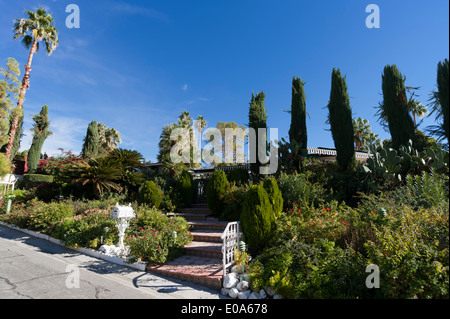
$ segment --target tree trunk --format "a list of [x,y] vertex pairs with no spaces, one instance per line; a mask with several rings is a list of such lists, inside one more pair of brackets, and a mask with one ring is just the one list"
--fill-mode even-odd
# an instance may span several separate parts
[[[32,61],[34,53],[37,51],[37,40],[38,39],[34,38],[32,46],[29,55],[27,63],[25,66],[25,73],[22,81],[22,85],[17,105],[17,108],[22,109],[25,95],[27,90],[29,87],[29,81]],[[7,158],[10,158],[11,152],[12,147],[20,116],[15,116],[15,117],[12,123],[11,128],[9,140],[7,145],[5,154]],[[14,159],[9,159],[12,160]]]

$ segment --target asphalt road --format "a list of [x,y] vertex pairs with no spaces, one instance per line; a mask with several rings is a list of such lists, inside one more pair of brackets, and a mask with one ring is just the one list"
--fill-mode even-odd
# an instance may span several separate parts
[[79,253],[44,240],[33,237],[16,230],[0,225],[0,299],[197,299],[217,299],[221,298],[220,294],[216,291],[179,281],[165,278],[148,273],[138,271],[88,256]]

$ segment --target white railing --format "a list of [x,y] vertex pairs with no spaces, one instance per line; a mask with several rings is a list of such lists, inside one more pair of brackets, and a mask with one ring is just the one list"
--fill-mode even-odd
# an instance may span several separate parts
[[[323,155],[332,156],[336,156],[338,151],[330,149],[325,149],[310,147],[308,147],[308,154]],[[358,158],[367,159],[371,156],[368,154],[369,153],[356,151],[355,153],[355,157]]]
[[240,234],[240,222],[230,222],[227,226],[221,237],[223,241],[222,249],[223,259],[223,275],[225,277],[227,268],[233,264],[234,260],[234,254],[240,239],[239,240]]
[[230,171],[238,169],[243,169],[250,170],[250,165],[248,164],[241,164],[243,165],[233,166],[221,166],[215,167],[215,170],[222,170],[228,172],[226,171]]
[[17,179],[15,175],[11,174],[7,174],[5,177],[1,178],[0,179],[0,198],[3,197],[3,196],[7,191],[14,190],[15,183],[17,182]]

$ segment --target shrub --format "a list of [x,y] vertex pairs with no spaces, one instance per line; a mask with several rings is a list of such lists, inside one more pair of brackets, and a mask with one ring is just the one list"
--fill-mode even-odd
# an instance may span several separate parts
[[240,185],[242,185],[248,183],[249,179],[249,173],[247,169],[239,168],[241,169],[234,169],[229,172],[228,171],[227,178],[230,183],[234,183],[239,186]]
[[217,170],[219,171],[215,171],[211,179],[208,184],[207,191],[207,203],[209,208],[214,216],[220,217],[223,212],[224,206],[223,202],[220,196],[225,194],[227,190],[229,184],[225,172],[221,170]]
[[243,206],[241,217],[242,230],[248,241],[249,248],[256,252],[260,251],[264,248],[272,233],[273,223],[275,219],[275,215],[269,200],[269,196],[266,191],[262,186],[258,185],[259,186],[252,186],[247,192]]
[[0,178],[1,178],[5,176],[10,173],[11,173],[11,167],[12,165],[9,159],[2,153],[0,153]]
[[138,194],[138,202],[142,204],[147,204],[151,206],[153,206],[157,208],[159,207],[162,200],[162,198],[161,194],[156,185],[153,181],[146,181],[141,187]]
[[282,195],[284,204],[284,208],[292,207],[293,203],[300,203],[311,206],[320,206],[324,202],[325,192],[324,188],[320,185],[309,182],[308,178],[308,174],[298,174],[296,173],[289,175],[283,172],[282,172],[280,176],[278,185]]
[[23,181],[28,185],[34,185],[42,183],[52,183],[53,181],[53,176],[49,175],[35,174],[25,174],[23,177]]
[[438,207],[415,211],[406,206],[401,207],[401,213],[393,216],[386,215],[388,225],[377,225],[376,230],[376,238],[372,241],[368,241],[366,246],[369,263],[376,264],[380,270],[380,289],[376,291],[382,298],[449,298],[449,258],[448,245],[449,231],[448,206]]
[[115,221],[110,218],[110,210],[92,209],[78,215],[61,220],[54,225],[51,230],[51,235],[56,238],[60,239],[67,247],[86,247],[96,249],[103,243],[109,245],[116,244],[118,240],[118,231],[115,225]]
[[244,184],[243,186],[233,186],[229,188],[224,195],[221,195],[221,198],[224,204],[223,214],[220,217],[221,220],[230,221],[239,221],[242,210],[243,205],[247,191],[249,186]]
[[181,175],[176,185],[176,190],[180,196],[181,202],[181,203],[184,207],[188,207],[191,206],[194,196],[193,176],[186,170],[184,170]]
[[280,216],[283,210],[283,198],[281,192],[278,187],[277,182],[274,178],[269,178],[264,181],[263,186],[264,188],[267,192],[269,196],[269,200],[273,208],[276,217]]
[[[150,262],[163,263],[181,254],[181,249],[193,240],[193,238],[189,231],[189,225],[186,220],[180,217],[170,218],[153,208],[142,206],[135,209],[137,216],[130,228],[129,235],[126,239],[126,244],[130,246],[130,253],[135,256],[131,261],[137,258]],[[176,236],[173,235],[176,231]]]

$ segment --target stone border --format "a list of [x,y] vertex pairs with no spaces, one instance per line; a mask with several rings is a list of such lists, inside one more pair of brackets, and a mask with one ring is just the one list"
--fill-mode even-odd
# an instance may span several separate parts
[[134,269],[139,271],[146,272],[146,264],[137,262],[133,264],[127,264],[126,259],[115,256],[105,254],[99,251],[83,247],[79,248],[74,248],[65,246],[61,241],[48,235],[32,231],[27,229],[23,229],[13,225],[5,223],[0,220],[0,225],[22,232],[31,236],[51,242],[55,244],[78,252],[89,256],[107,261],[116,264]]

